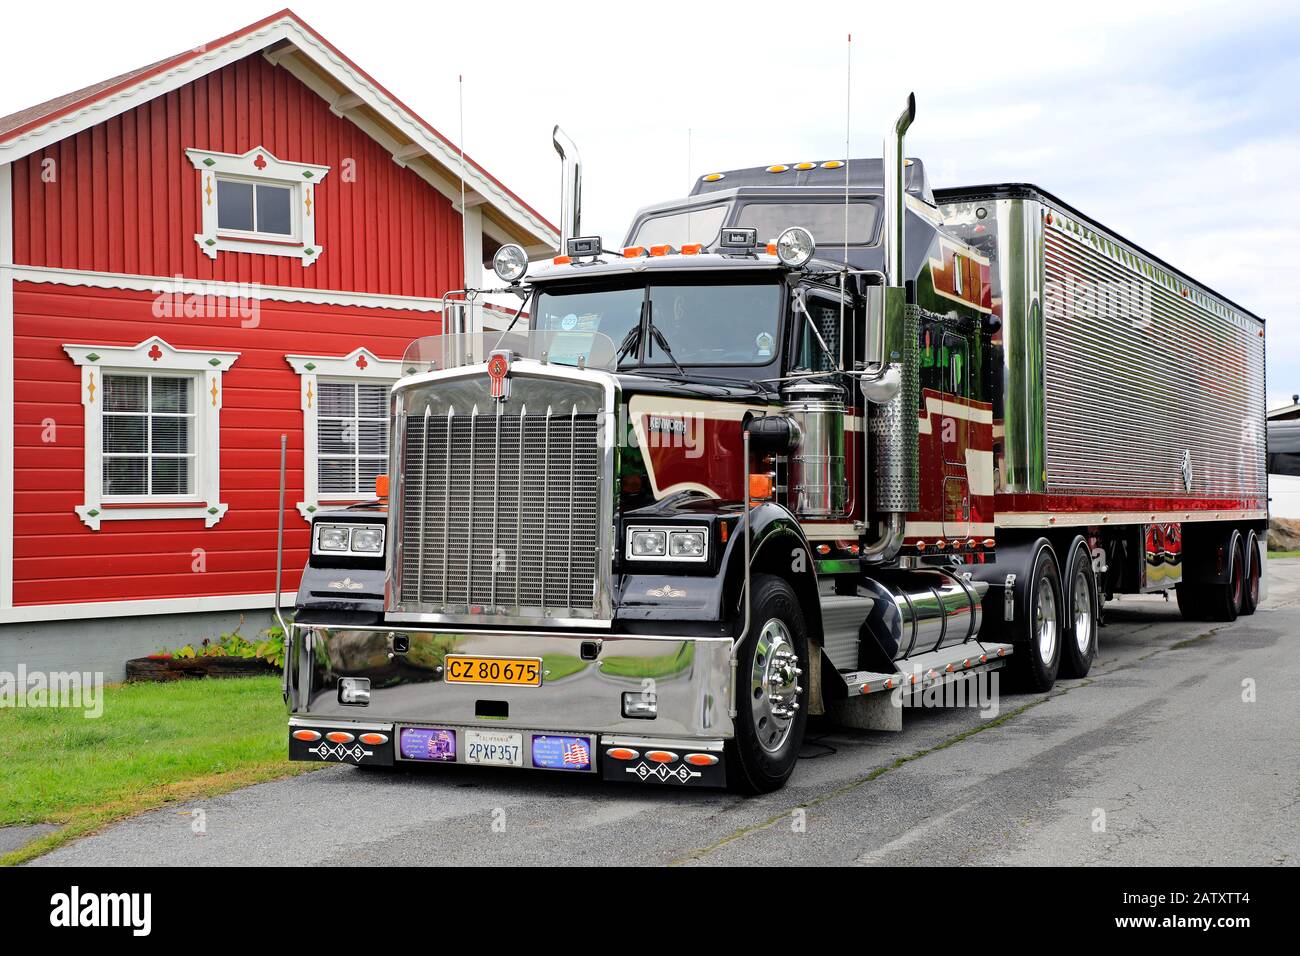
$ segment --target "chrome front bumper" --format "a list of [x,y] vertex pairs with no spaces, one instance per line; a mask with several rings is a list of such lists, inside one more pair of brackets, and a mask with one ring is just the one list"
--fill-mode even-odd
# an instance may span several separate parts
[[[607,634],[399,628],[366,629],[295,625],[286,663],[286,695],[292,716],[313,721],[472,727],[624,735],[689,741],[717,741],[734,736],[730,712],[732,640],[728,637],[671,637]],[[541,686],[448,683],[444,678],[444,658],[448,653],[490,657],[541,658]],[[370,679],[371,699],[365,707],[340,703],[338,685],[343,676]],[[624,717],[623,694],[654,693],[658,711],[653,719]]]

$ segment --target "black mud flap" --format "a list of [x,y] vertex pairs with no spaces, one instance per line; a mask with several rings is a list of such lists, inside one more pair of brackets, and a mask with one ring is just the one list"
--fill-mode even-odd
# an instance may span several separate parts
[[376,730],[340,727],[310,727],[290,726],[289,731],[289,760],[323,763],[333,762],[357,765],[390,766],[394,765],[394,752],[393,733],[391,729]]
[[[619,745],[602,745],[601,778],[607,782],[726,788],[725,758],[723,753],[713,751],[705,752],[691,751],[689,747],[673,749],[663,748],[636,748]],[[692,763],[687,760],[692,755],[711,758],[714,763]]]

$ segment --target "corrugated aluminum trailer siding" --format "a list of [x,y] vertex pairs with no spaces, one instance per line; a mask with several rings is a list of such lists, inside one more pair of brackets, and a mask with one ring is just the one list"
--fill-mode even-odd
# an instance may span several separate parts
[[1262,498],[1266,494],[1264,409],[1265,403],[1263,323],[1233,308],[1081,218],[1045,203],[1042,247],[1046,492],[1055,494],[1160,497]]

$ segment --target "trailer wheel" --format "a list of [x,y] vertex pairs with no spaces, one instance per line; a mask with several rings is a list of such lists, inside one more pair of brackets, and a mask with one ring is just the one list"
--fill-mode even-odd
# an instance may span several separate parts
[[1245,539],[1245,560],[1243,565],[1245,576],[1241,614],[1246,615],[1252,615],[1258,606],[1259,599],[1260,579],[1262,570],[1260,560],[1258,537],[1252,530]]
[[737,653],[737,712],[734,739],[729,743],[728,784],[739,791],[754,794],[771,792],[783,786],[792,773],[802,745],[807,717],[809,680],[800,680],[808,668],[809,652],[805,618],[794,591],[784,579],[770,575],[754,575],[751,582],[753,590],[750,632]]
[[1017,688],[1029,692],[1042,692],[1052,689],[1061,663],[1064,631],[1064,603],[1058,566],[1050,545],[1041,540],[1035,549],[1026,587],[1027,600],[1021,606],[1028,612],[1021,618],[1025,623],[1011,659],[1011,676]]
[[1204,586],[1205,606],[1208,618],[1214,621],[1231,622],[1236,620],[1243,608],[1245,589],[1244,551],[1240,536],[1234,534],[1230,555],[1231,568],[1228,581],[1224,583],[1212,583]]
[[1069,678],[1081,678],[1086,676],[1096,655],[1098,634],[1097,591],[1090,551],[1082,540],[1076,540],[1067,559],[1064,581],[1064,590],[1067,606],[1065,616],[1067,625],[1061,653],[1060,675]]

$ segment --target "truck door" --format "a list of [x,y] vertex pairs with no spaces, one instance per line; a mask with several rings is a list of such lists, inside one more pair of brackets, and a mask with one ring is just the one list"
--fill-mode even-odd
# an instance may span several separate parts
[[944,329],[941,334],[941,354],[946,370],[940,427],[943,470],[943,527],[945,537],[951,540],[968,538],[970,531],[970,495],[966,461],[971,439],[970,402],[971,395],[970,344],[968,336],[956,330]]

